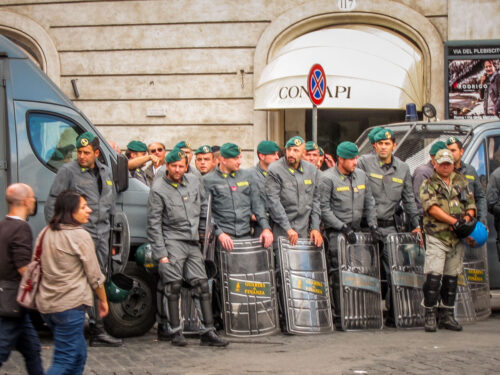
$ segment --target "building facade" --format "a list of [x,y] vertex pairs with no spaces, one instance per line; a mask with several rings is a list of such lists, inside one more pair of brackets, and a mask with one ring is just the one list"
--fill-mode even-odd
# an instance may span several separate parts
[[132,139],[164,142],[168,148],[187,138],[193,146],[234,142],[243,148],[246,167],[254,162],[256,144],[262,139],[273,139],[281,145],[287,137],[298,134],[310,139],[310,103],[305,92],[307,73],[313,61],[322,64],[327,75],[328,89],[325,101],[319,111],[319,142],[331,153],[338,141],[355,139],[366,127],[386,122],[403,120],[405,105],[413,101],[419,110],[428,101],[436,107],[439,118],[444,118],[444,89],[445,85],[444,50],[445,41],[495,39],[500,35],[500,2],[493,0],[281,0],[206,0],[105,1],[1,0],[0,5],[0,31],[23,47],[56,84],[70,97],[108,139],[116,142],[123,148]]

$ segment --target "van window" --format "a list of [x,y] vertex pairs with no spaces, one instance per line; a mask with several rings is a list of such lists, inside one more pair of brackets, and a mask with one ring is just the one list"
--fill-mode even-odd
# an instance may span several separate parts
[[66,119],[53,114],[43,113],[29,113],[28,118],[28,130],[31,143],[37,157],[52,170],[56,171],[65,163],[76,159],[76,149],[75,145],[78,135],[84,132],[76,124]]
[[487,171],[485,144],[486,143],[482,142],[471,161],[471,165],[475,168],[479,177],[480,182],[484,192],[486,193],[487,179],[488,176]]
[[495,169],[497,169],[500,165],[500,136],[495,136],[497,137],[489,137],[488,140],[488,154],[489,166],[490,166],[489,170],[489,174],[493,173]]

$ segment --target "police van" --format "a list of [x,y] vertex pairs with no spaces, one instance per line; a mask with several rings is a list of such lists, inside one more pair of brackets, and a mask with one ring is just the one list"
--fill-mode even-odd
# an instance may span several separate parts
[[[426,163],[430,160],[429,151],[434,142],[440,140],[445,141],[449,137],[454,136],[463,143],[465,149],[462,159],[465,163],[471,164],[476,170],[485,194],[489,178],[493,171],[500,166],[500,120],[477,119],[469,120],[452,120],[430,121],[435,112],[425,121],[412,121],[380,125],[393,131],[397,146],[394,155],[408,164],[412,175],[417,167]],[[497,251],[496,242],[497,234],[495,229],[493,216],[488,212],[488,224],[489,235],[484,254],[475,256],[484,258],[482,263],[485,269],[474,273],[471,269],[469,280],[472,284],[477,281],[488,284],[491,289],[492,307],[500,308],[500,255]],[[356,142],[360,150],[360,154],[366,154],[372,152],[372,146],[367,138],[370,128],[363,132]],[[466,252],[465,263],[469,260]]]
[[[134,249],[147,241],[146,230],[146,210],[149,188],[136,179],[128,177],[127,159],[122,155],[117,155],[99,132],[86,117],[62,92],[27,56],[24,52],[8,39],[0,35],[0,191],[4,192],[10,183],[21,182],[28,184],[33,188],[38,200],[38,212],[28,220],[35,236],[45,227],[44,208],[52,183],[58,170],[64,163],[76,159],[75,141],[78,136],[87,131],[94,133],[100,140],[101,148],[100,161],[112,169],[117,193],[115,224],[112,238],[114,253],[113,257],[114,271],[126,273],[136,281],[128,298],[122,303],[110,303],[110,312],[104,321],[108,332],[117,337],[140,335],[148,331],[154,325],[156,310],[155,278],[134,262]],[[0,199],[0,215],[4,216],[7,212],[6,199]]]

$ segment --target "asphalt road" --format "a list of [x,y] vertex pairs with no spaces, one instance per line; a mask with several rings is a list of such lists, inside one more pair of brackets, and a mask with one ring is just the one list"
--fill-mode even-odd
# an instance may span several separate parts
[[[182,374],[370,374],[491,374],[500,373],[500,313],[495,313],[489,319],[464,326],[464,331],[460,333],[442,330],[435,333],[427,333],[422,330],[398,330],[389,328],[379,331],[347,332],[336,332],[324,335],[298,336],[286,336],[281,334],[248,340],[230,338],[231,344],[226,348],[200,347],[198,338],[188,339],[188,347],[178,349],[167,342],[157,342],[155,329],[142,337],[126,339],[123,348],[89,348],[85,374],[91,375]],[[0,375],[10,375],[25,374],[23,360],[16,351],[0,370]],[[44,368],[49,366],[53,349],[51,337],[42,337]]]

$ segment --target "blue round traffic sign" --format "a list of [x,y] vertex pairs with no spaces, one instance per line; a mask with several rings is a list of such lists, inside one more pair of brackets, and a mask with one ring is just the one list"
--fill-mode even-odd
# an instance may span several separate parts
[[308,90],[309,96],[314,105],[320,105],[323,101],[326,93],[326,89],[327,85],[325,72],[320,64],[314,64],[310,70],[308,78]]

